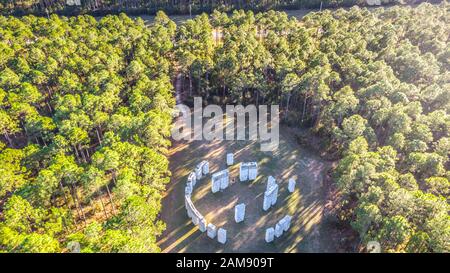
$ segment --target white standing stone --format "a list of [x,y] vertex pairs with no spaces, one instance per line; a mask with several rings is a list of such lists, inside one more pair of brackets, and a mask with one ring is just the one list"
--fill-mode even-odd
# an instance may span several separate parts
[[276,184],[273,186],[273,190],[270,192],[272,192],[271,197],[271,204],[272,206],[276,204],[277,200],[278,192],[278,188],[279,188],[278,184]]
[[274,235],[275,231],[273,227],[269,227],[271,228],[266,229],[265,236],[265,241],[268,243],[272,242],[274,239]]
[[189,209],[187,209],[187,214],[189,218],[191,218],[192,221],[192,215],[193,217],[192,211]]
[[188,182],[185,188],[185,195],[191,196],[193,189],[192,183],[190,182]]
[[195,207],[190,199],[191,198],[188,198],[186,204],[187,202],[187,209],[188,207],[191,212],[191,214],[190,216],[192,221],[194,225],[199,225],[200,222],[203,217],[198,211]]
[[245,217],[245,209],[246,207],[244,203],[242,203],[235,206],[235,222],[238,223],[243,221]]
[[199,221],[199,229],[201,232],[205,232],[207,228],[207,223],[205,219],[203,218],[202,217]]
[[196,177],[195,172],[191,172],[188,177],[188,182],[192,183],[192,186],[195,187],[196,183]]
[[283,233],[283,228],[278,222],[275,226],[275,235],[277,238],[281,236]]
[[278,223],[281,227],[284,233],[286,226],[286,220],[287,219],[283,218],[282,219],[278,221]]
[[219,190],[225,189],[228,187],[229,183],[229,173],[228,169],[226,169],[219,172],[214,173],[212,176],[212,190],[213,192],[217,192],[217,187],[216,183],[220,184],[219,185]]
[[255,180],[258,174],[258,170],[257,163],[255,162],[250,162],[248,166],[249,166],[248,177],[249,180]]
[[186,195],[185,196],[185,205],[188,217],[192,218],[193,213],[190,205],[191,201],[190,196]]
[[216,226],[211,223],[210,222],[207,226],[207,236],[212,239],[214,239],[215,238],[217,234],[217,230]]
[[222,171],[221,188],[221,190],[226,189],[228,187],[229,183],[229,173],[228,169],[226,169]]
[[228,175],[224,177],[221,179],[221,183],[220,187],[222,191],[223,190],[227,188],[229,184],[229,179]]
[[191,219],[194,225],[198,225],[200,220],[194,212],[191,217]]
[[296,184],[296,181],[292,178],[290,179],[289,180],[288,186],[288,190],[290,193],[294,192]]
[[264,194],[263,209],[265,211],[267,211],[271,206],[272,201],[271,198],[271,193],[268,191],[267,190]]
[[227,239],[227,231],[225,229],[221,228],[219,228],[217,232],[217,234],[218,242],[222,244],[225,244]]
[[381,5],[381,1],[379,0],[366,0],[366,3],[370,6],[372,6],[377,5],[377,6]]
[[194,209],[195,209],[193,204],[190,198],[190,196],[185,196],[185,204],[188,216],[192,219],[195,215],[194,214]]
[[233,165],[234,163],[234,157],[233,153],[228,153],[226,157],[226,161],[228,166]]
[[209,162],[207,161],[202,161],[202,173],[205,175],[209,173]]
[[203,177],[202,176],[203,171],[201,166],[197,166],[195,169],[195,171],[196,179],[199,180]]
[[283,218],[284,220],[284,225],[283,227],[284,231],[287,231],[290,227],[291,222],[292,218],[292,216],[288,215],[287,215]]
[[66,0],[66,4],[69,6],[74,6],[72,5],[80,6],[81,4],[81,0]]
[[219,191],[220,191],[221,183],[220,179],[212,179],[211,182],[211,189],[213,193],[215,193]]
[[266,190],[268,190],[273,187],[276,183],[276,181],[274,177],[273,176],[269,176],[267,182]]
[[240,181],[243,181],[252,180],[256,179],[258,173],[258,169],[257,164],[256,162],[242,162],[244,163],[240,163]]
[[246,181],[248,180],[249,170],[248,165],[245,163],[240,163],[240,180],[241,182]]

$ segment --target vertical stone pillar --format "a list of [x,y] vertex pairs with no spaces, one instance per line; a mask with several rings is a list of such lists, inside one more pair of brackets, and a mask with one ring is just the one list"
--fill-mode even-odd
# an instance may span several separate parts
[[216,226],[211,223],[210,222],[207,226],[207,236],[212,239],[214,239],[215,238],[217,234],[217,230]]
[[275,231],[273,227],[269,227],[271,228],[266,229],[265,236],[265,241],[268,243],[272,242],[274,239],[274,235]]
[[234,157],[233,153],[228,153],[226,157],[226,161],[228,166],[233,165],[234,163]]
[[242,203],[235,206],[235,222],[238,223],[243,221],[245,217],[245,209],[246,207],[244,203]]
[[218,242],[222,244],[225,244],[227,240],[227,231],[225,229],[221,228],[219,228],[217,232],[217,234]]
[[293,193],[295,189],[296,183],[296,181],[295,180],[291,178],[292,179],[289,179],[288,187],[288,191],[291,193]]

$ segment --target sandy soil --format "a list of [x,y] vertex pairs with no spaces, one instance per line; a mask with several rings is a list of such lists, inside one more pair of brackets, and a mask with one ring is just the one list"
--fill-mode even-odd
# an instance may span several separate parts
[[[259,143],[254,141],[184,141],[174,142],[169,154],[172,177],[163,200],[162,219],[167,225],[167,229],[160,237],[158,243],[163,252],[333,252],[338,251],[338,244],[332,235],[334,227],[322,218],[325,202],[325,193],[323,185],[324,177],[331,164],[311,152],[305,147],[300,147],[295,139],[295,132],[289,128],[280,126],[280,145],[275,152],[261,152]],[[200,162],[205,159],[209,161],[212,173],[226,168],[226,155],[229,151],[235,154],[235,165],[230,167],[231,179],[230,187],[220,193],[212,194],[210,175],[203,178],[196,185],[193,196],[193,201],[198,210],[206,217],[207,221],[227,230],[228,240],[225,246],[209,238],[190,222],[184,206],[184,189],[188,174]],[[287,213],[294,217],[290,230],[274,242],[269,244],[264,241],[265,229],[272,226]],[[269,174],[274,176],[280,186],[278,200],[275,206],[265,213],[262,208],[263,196]],[[259,171],[257,179],[251,182],[238,182],[239,162],[258,161]],[[234,220],[234,206],[242,202],[246,204],[246,214],[245,221],[237,224]],[[287,189],[288,179],[292,177],[297,180],[297,187],[294,193],[289,193]]]

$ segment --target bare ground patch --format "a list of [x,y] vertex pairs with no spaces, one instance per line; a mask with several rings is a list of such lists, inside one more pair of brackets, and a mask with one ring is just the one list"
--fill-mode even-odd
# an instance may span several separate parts
[[[161,218],[167,225],[167,229],[160,237],[158,244],[163,252],[331,252],[342,251],[339,238],[336,238],[336,228],[334,222],[324,221],[324,209],[327,194],[324,188],[324,178],[332,163],[322,159],[307,148],[302,148],[298,143],[295,135],[289,128],[280,126],[280,145],[275,153],[261,152],[259,143],[250,141],[176,141],[170,151],[170,166],[172,177],[163,200]],[[226,168],[226,155],[229,151],[235,153],[235,165],[230,167],[231,181],[230,185],[224,192],[213,194],[210,188],[210,176],[204,177],[195,187],[193,201],[199,211],[206,217],[207,221],[227,229],[227,243],[223,245],[209,238],[190,222],[184,207],[184,189],[188,174],[201,160],[209,160],[212,173]],[[293,216],[291,229],[273,243],[267,244],[264,240],[265,229],[273,225],[287,213]],[[280,185],[280,189],[277,204],[265,213],[262,208],[263,196],[268,175],[274,176]],[[251,182],[239,182],[238,177],[239,162],[258,161],[259,171],[257,179]],[[247,205],[245,221],[241,223],[234,223],[234,206],[242,202]],[[287,191],[287,184],[290,177],[297,179],[296,191],[291,194]]]

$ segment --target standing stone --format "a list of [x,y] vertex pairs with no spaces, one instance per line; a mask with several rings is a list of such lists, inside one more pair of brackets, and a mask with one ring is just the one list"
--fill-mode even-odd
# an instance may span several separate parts
[[235,222],[238,223],[243,221],[245,217],[245,209],[246,207],[244,203],[242,203],[235,206]]
[[281,227],[283,231],[283,233],[286,229],[285,230],[286,226],[286,222],[287,220],[283,217],[282,219],[278,221],[278,223]]
[[233,153],[228,153],[226,157],[226,161],[228,166],[233,165],[234,163],[234,157]]
[[219,228],[217,232],[217,234],[218,242],[222,244],[225,244],[227,239],[227,231],[225,229],[221,228]]
[[221,180],[220,189],[223,190],[227,188],[229,184],[229,178],[227,174],[226,176],[224,176]]
[[205,219],[203,218],[201,218],[199,222],[199,229],[201,232],[205,232],[207,227],[207,224]]
[[203,171],[201,166],[197,166],[195,169],[195,171],[196,179],[199,180],[203,177],[202,176]]
[[202,161],[202,173],[205,175],[209,173],[209,162],[207,161]]
[[251,162],[249,163],[248,164],[249,169],[248,174],[248,179],[251,180],[255,180],[257,176],[258,172],[257,163],[255,162]]
[[275,235],[277,238],[281,236],[283,233],[283,228],[278,222],[275,226]]
[[272,242],[274,239],[274,235],[275,231],[273,227],[269,227],[271,228],[266,229],[265,236],[265,241],[268,243]]
[[200,222],[203,217],[198,211],[193,204],[191,200],[190,202],[190,208],[192,212],[192,216],[191,218],[194,225],[199,225]]
[[192,216],[191,218],[194,225],[198,225],[200,220],[199,219],[195,213],[193,211]]
[[217,230],[216,226],[211,223],[210,222],[207,226],[207,236],[212,239],[214,239],[215,238],[217,234]]
[[290,227],[291,222],[292,218],[292,216],[288,215],[287,215],[283,218],[284,220],[284,225],[283,227],[284,231],[287,231]]
[[221,172],[222,173],[221,176],[221,180],[220,189],[222,190],[227,188],[229,184],[229,173],[228,169],[226,169]]
[[[219,190],[225,189],[228,187],[229,181],[229,173],[228,169],[224,169],[226,170],[223,170],[213,174],[212,177],[212,189],[213,193],[217,192]],[[216,188],[218,187],[219,189]]]
[[221,183],[220,179],[218,179],[213,177],[211,180],[211,189],[213,193],[215,193],[219,191],[220,191]]
[[193,215],[191,210],[189,209],[191,208],[186,207],[188,217],[191,218],[192,221],[192,215]]
[[264,194],[263,209],[265,211],[266,211],[270,208],[271,204],[271,193],[270,191],[266,191]]
[[190,196],[191,196],[193,189],[192,183],[190,182],[188,182],[185,188],[185,195]]
[[276,181],[274,177],[273,176],[269,176],[267,181],[267,185],[266,190],[268,190],[273,187],[276,183]]
[[81,4],[81,0],[66,0],[66,4],[69,6],[75,6],[73,5],[80,6]]
[[192,186],[195,187],[196,183],[196,177],[195,172],[191,172],[188,177],[188,182],[192,183]]
[[194,214],[193,213],[192,206],[193,206],[192,202],[190,198],[190,196],[185,196],[185,206],[187,211],[188,217],[192,218]]
[[248,180],[249,170],[248,165],[245,163],[240,163],[240,180],[241,182],[246,181]]
[[273,187],[272,193],[270,199],[271,197],[271,205],[275,205],[277,201],[278,191],[278,184],[275,184]]
[[288,186],[288,190],[290,193],[294,192],[296,184],[296,181],[292,178],[290,179],[289,180]]

